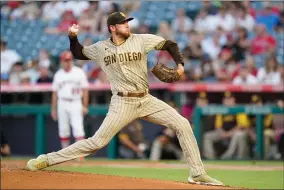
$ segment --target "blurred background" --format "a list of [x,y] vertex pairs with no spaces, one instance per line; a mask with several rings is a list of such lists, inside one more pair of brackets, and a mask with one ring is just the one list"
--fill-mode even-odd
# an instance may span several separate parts
[[[169,66],[175,65],[170,55],[164,51],[153,51],[148,54],[149,79],[151,94],[167,102],[191,122],[200,148],[202,157],[206,159],[284,159],[284,99],[283,95],[284,73],[284,11],[283,2],[279,1],[181,1],[177,2],[171,1],[118,1],[57,1],[47,2],[25,1],[1,1],[1,146],[1,156],[32,156],[61,149],[57,126],[50,116],[51,85],[54,73],[60,68],[59,56],[64,50],[69,49],[68,27],[74,23],[80,25],[79,41],[86,46],[109,37],[106,22],[107,16],[114,11],[121,11],[135,19],[129,23],[133,33],[152,33],[177,42],[185,59],[185,73],[180,82],[168,85],[159,81],[149,71],[158,60]],[[130,124],[113,139],[109,145],[98,152],[94,157],[150,159],[150,160],[171,159],[184,159],[174,131],[139,120]],[[86,138],[92,136],[101,124],[106,114],[111,95],[107,78],[95,62],[77,60],[73,63],[84,69],[90,83],[90,111],[84,120]],[[132,141],[136,148],[126,146],[125,139]]]

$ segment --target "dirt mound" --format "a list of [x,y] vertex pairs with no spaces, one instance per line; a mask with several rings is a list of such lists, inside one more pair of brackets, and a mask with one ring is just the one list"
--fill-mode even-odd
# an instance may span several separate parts
[[199,185],[194,185],[181,182],[167,181],[126,177],[106,175],[90,174],[82,173],[78,173],[59,171],[41,171],[31,172],[23,169],[22,162],[19,164],[8,164],[1,162],[1,189],[232,189],[229,187],[203,186]]

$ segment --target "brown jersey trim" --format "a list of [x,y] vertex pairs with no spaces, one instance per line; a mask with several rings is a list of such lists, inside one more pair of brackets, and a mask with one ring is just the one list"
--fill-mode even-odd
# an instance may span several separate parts
[[[168,51],[177,65],[180,64],[184,65],[184,62],[183,57],[176,42],[174,42],[170,40],[166,40],[163,45],[163,46],[160,47],[159,50],[164,50]],[[160,44],[157,45],[160,46]]]
[[83,54],[83,50],[84,50],[82,45],[79,42],[77,37],[71,37],[69,36],[70,45],[70,49],[74,57],[75,58],[79,60],[92,60],[86,56],[84,52]]

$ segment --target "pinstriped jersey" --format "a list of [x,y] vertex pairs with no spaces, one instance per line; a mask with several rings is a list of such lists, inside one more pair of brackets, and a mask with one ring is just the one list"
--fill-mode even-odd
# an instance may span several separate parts
[[165,42],[165,39],[159,36],[154,35],[150,34],[131,34],[129,38],[123,43],[119,45],[113,43],[110,38],[104,41],[100,41],[90,46],[84,47],[82,51],[85,56],[94,61],[100,64],[101,68],[105,72],[107,77],[110,82],[112,92],[140,92],[144,91],[149,88],[148,81],[147,58],[148,51],[161,49]]

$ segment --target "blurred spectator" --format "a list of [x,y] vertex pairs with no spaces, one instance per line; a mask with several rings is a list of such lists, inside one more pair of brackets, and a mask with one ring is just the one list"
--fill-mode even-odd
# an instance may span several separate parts
[[30,61],[26,64],[27,70],[23,72],[23,76],[24,74],[25,78],[28,78],[30,83],[33,84],[35,84],[37,81],[40,75],[39,70],[39,64],[38,60],[32,60],[34,61]]
[[250,45],[250,40],[248,38],[248,33],[246,29],[241,27],[237,29],[237,38],[234,42],[230,48],[234,51],[233,55],[237,61],[240,61],[245,59],[245,54],[249,51]]
[[241,8],[238,9],[238,10],[236,22],[239,27],[242,27],[246,29],[247,31],[252,32],[254,29],[255,24],[255,20],[254,17],[249,14],[245,9]]
[[258,84],[258,80],[257,79],[254,75],[250,74],[250,73],[247,67],[246,66],[242,66],[239,71],[239,75],[237,76],[233,79],[232,83],[238,85],[249,85]]
[[199,13],[196,17],[194,21],[194,29],[199,32],[202,33],[206,33],[211,32],[208,26],[210,23],[209,24],[210,16],[209,18],[208,13],[205,9],[201,9],[199,12]]
[[210,59],[215,60],[217,59],[219,54],[221,50],[221,47],[222,45],[220,41],[221,41],[221,34],[216,32],[215,32],[212,37],[208,37],[202,40],[201,45],[202,49],[204,53],[209,55]]
[[[163,159],[179,159],[179,160],[183,159],[183,154],[177,137],[174,130],[173,130],[169,128],[163,128],[162,132],[156,137],[152,144],[152,145],[149,158],[150,160],[157,161]],[[174,103],[173,102],[169,102],[167,103],[178,111],[178,109]]]
[[160,22],[158,30],[156,35],[158,35],[168,40],[174,40],[174,37],[173,32],[169,26],[169,24],[167,22],[163,21],[161,22]]
[[177,16],[172,22],[172,28],[173,32],[177,33],[181,32],[179,33],[185,33],[189,31],[193,27],[193,23],[191,19],[190,18],[186,16],[185,11],[182,7],[180,10],[179,8],[177,12]]
[[[271,150],[270,149],[272,144],[275,144],[275,139],[274,141],[275,133],[275,132],[273,124],[273,118],[272,114],[268,114],[264,116],[263,124],[264,126],[264,155],[265,159],[268,159],[269,158],[271,154]],[[250,140],[252,145],[255,145],[257,136],[256,135],[256,115],[251,115],[250,118],[250,124],[251,128],[249,128],[249,134]],[[263,102],[260,96],[255,94],[256,95],[252,95],[251,100],[251,105],[256,106],[262,107],[263,106]]]
[[210,58],[209,60],[206,56],[201,59],[201,64],[200,64],[196,67],[192,68],[190,74],[189,74],[191,79],[195,81],[209,80],[214,81],[216,80],[212,64]]
[[40,67],[39,72],[40,70],[40,75],[37,81],[37,83],[52,83],[53,79],[52,78],[49,74],[49,72],[47,68],[45,67]]
[[196,60],[200,60],[202,58],[203,54],[203,52],[201,46],[201,42],[203,39],[203,35],[193,30],[190,32],[189,33],[189,41],[188,45],[184,48],[183,52],[182,52],[185,59],[188,60],[192,60],[192,59]]
[[50,56],[48,50],[44,49],[41,49],[39,52],[39,65],[40,67],[44,67],[49,68],[52,63],[52,62],[50,58]]
[[72,11],[73,10],[66,10],[62,15],[61,21],[60,22],[57,27],[53,28],[46,28],[45,31],[46,33],[51,34],[65,33],[68,32],[68,28],[73,24],[77,24],[77,21]]
[[252,40],[251,45],[251,53],[254,55],[264,54],[270,52],[275,52],[276,42],[273,36],[272,36],[267,33],[266,26],[262,24],[258,24],[257,26],[256,24],[256,37]]
[[[165,39],[169,40],[173,40],[174,38],[172,31],[167,22],[161,22],[159,26],[159,28],[157,32],[157,36],[158,35],[164,38]],[[172,58],[170,54],[169,55],[168,51],[160,51],[157,53],[157,57],[160,62],[166,65],[168,65],[168,62],[172,60]]]
[[138,29],[137,32],[137,33],[141,34],[145,34],[150,33],[149,26],[145,24],[141,24]]
[[246,10],[245,11],[255,18],[257,13],[257,12],[251,5],[251,1],[250,0],[246,0],[241,2],[242,3],[242,7]]
[[9,74],[9,84],[14,85],[19,85],[21,82],[21,75],[23,72],[23,62],[17,61],[19,62],[17,62],[13,65],[10,73]]
[[108,84],[109,82],[105,73],[101,70],[97,72],[99,73],[98,74],[96,79],[94,83],[97,84]]
[[[248,55],[245,60],[244,65],[248,71],[248,73],[254,76],[255,77],[257,76],[258,70],[256,66],[254,57],[249,55]],[[239,70],[236,70],[233,74],[233,79],[237,76],[239,75]]]
[[230,12],[229,13],[223,5],[222,7],[220,7],[218,14],[216,16],[217,21],[216,24],[216,28],[218,28],[220,26],[223,30],[227,32],[231,32],[235,29],[236,25],[236,19],[232,16]]
[[79,17],[78,22],[79,27],[80,25],[80,33],[89,33],[94,32],[93,29],[92,31],[95,21],[96,23],[93,12],[92,13],[90,9],[85,9],[87,10],[83,11]]
[[44,4],[42,10],[42,18],[47,21],[58,20],[60,19],[62,15],[65,10],[65,3],[61,1],[52,1]]
[[203,7],[202,5],[203,8],[208,14],[213,15],[217,14],[218,10],[218,9],[214,4],[213,6],[212,1],[208,0],[204,0],[202,3]]
[[118,137],[120,143],[119,150],[119,154],[121,158],[130,159],[138,158],[141,159],[146,159],[147,157],[147,152],[149,148],[149,146],[146,140],[145,139],[142,129],[142,124],[138,121],[134,121],[127,126],[122,129],[119,134]]
[[275,85],[281,84],[281,75],[279,71],[278,70],[278,63],[276,59],[276,56],[272,54],[273,55],[268,56],[265,63],[265,67],[259,69],[258,74],[257,72],[257,77],[260,83],[264,84],[268,84]]
[[273,11],[272,7],[271,2],[263,2],[264,9],[261,12],[257,14],[256,18],[256,22],[259,24],[264,24],[266,27],[268,32],[271,33],[273,32],[274,28],[277,24],[279,20],[279,16]]
[[0,155],[4,157],[12,155],[11,154],[10,146],[9,144],[5,133],[4,132],[2,125],[0,125],[0,146],[1,150],[0,148],[1,152],[0,150],[1,154]]
[[40,14],[41,14],[41,10],[38,5],[38,2],[27,2],[27,1],[23,3],[19,7],[13,10],[10,16],[11,19],[22,19],[33,20],[39,18]]
[[241,64],[237,62],[236,58],[232,56],[232,51],[229,49],[223,49],[221,53],[220,54],[220,59],[214,62],[213,61],[213,65],[216,77],[218,81],[223,82],[228,82],[232,80],[235,72],[241,67]]
[[84,11],[89,8],[90,3],[88,2],[90,1],[82,0],[80,1],[66,1],[64,6],[65,8],[65,10],[71,10],[74,14],[75,17],[79,17],[83,11]]
[[10,49],[7,48],[7,42],[1,39],[1,80],[6,79],[7,79],[8,76],[11,70],[11,69],[15,63],[21,60],[21,58],[19,54],[14,50]]
[[[248,151],[247,149],[248,145],[247,142],[249,122],[247,115],[242,113],[235,115],[222,115],[220,114],[216,115],[215,125],[215,129],[204,134],[203,149],[203,154],[205,158],[212,159],[216,159],[216,153],[213,144],[219,141],[223,141],[221,142],[228,147],[226,151],[222,154],[221,159],[232,159],[237,149],[237,159],[244,159],[247,155]],[[223,101],[224,106],[228,106],[230,107],[236,105],[235,98],[230,92],[225,92],[224,96]]]

